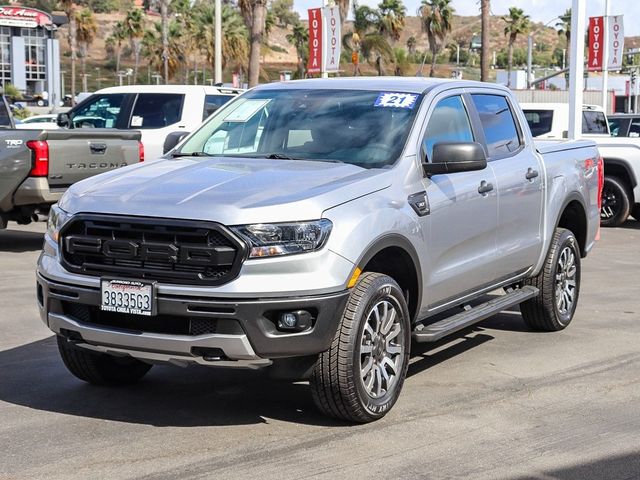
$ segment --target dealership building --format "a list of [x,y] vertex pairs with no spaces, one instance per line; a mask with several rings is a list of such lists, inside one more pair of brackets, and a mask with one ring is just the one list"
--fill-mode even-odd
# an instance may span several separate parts
[[57,27],[67,22],[66,16],[52,15],[39,10],[12,5],[0,7],[0,86],[11,83],[28,96],[39,95],[46,99],[57,102],[61,101],[60,70],[60,56],[59,41],[55,37]]

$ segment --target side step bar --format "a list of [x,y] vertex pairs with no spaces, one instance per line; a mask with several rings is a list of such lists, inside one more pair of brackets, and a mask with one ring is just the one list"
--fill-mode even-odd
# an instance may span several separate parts
[[451,317],[446,318],[435,323],[427,325],[420,324],[414,330],[412,335],[414,340],[419,343],[434,342],[439,340],[447,336],[481,321],[522,302],[537,296],[540,291],[535,287],[529,285],[509,292],[504,295],[474,307],[468,309]]

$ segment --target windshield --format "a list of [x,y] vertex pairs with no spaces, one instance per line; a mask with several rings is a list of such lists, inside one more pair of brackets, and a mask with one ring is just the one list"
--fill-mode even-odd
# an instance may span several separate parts
[[380,168],[394,163],[400,156],[418,108],[421,95],[403,93],[372,91],[300,89],[286,90],[258,90],[248,92],[217,111],[202,128],[193,135],[175,155],[197,155],[310,160],[344,162],[368,168]]
[[524,110],[525,116],[530,128],[533,137],[537,137],[548,133],[552,131],[553,110]]

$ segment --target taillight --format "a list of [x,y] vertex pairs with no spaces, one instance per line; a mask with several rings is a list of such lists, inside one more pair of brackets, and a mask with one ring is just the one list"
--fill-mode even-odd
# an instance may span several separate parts
[[143,143],[139,141],[139,162],[144,162],[144,147]]
[[33,140],[26,143],[27,147],[33,151],[33,166],[30,172],[29,176],[36,177],[44,177],[48,176],[49,170],[49,149],[46,141]]
[[602,205],[602,194],[604,182],[604,161],[602,156],[599,156],[597,161],[598,181],[598,209],[601,209]]

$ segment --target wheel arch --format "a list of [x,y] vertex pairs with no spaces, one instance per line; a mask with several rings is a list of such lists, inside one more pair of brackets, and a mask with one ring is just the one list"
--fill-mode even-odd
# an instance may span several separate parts
[[588,228],[587,211],[582,198],[577,192],[573,192],[567,198],[564,203],[556,220],[555,228],[564,228],[572,231],[578,242],[581,257],[586,257],[587,236]]
[[620,178],[627,183],[631,191],[637,186],[638,182],[633,172],[626,161],[623,159],[618,158],[604,157],[604,172],[605,176],[615,176]]
[[398,282],[405,295],[412,322],[416,320],[422,301],[422,272],[419,257],[411,242],[406,237],[396,234],[389,234],[375,240],[366,247],[363,254],[355,264],[355,268],[359,268],[362,272],[371,271],[388,275]]

